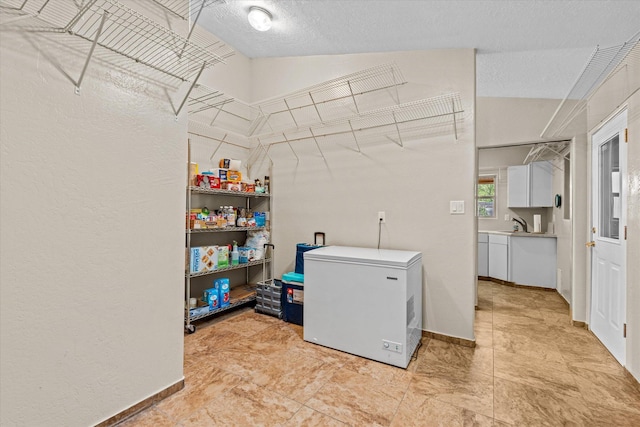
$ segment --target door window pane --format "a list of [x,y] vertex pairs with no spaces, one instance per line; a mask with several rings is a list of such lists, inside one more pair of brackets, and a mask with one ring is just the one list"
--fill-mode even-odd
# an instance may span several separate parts
[[599,207],[600,225],[600,236],[618,240],[619,238],[620,198],[621,177],[619,171],[619,136],[617,135],[612,138],[599,147],[599,185],[600,203]]

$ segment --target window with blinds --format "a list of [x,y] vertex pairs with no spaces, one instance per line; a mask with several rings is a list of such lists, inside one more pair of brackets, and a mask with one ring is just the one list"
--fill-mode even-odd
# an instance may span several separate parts
[[496,218],[496,175],[483,175],[478,178],[477,198],[478,214],[478,218]]

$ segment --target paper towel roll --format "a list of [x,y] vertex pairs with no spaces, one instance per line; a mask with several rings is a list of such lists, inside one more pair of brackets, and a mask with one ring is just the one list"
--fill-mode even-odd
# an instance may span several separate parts
[[540,233],[541,231],[541,215],[535,215],[533,216],[534,228],[534,233]]
[[241,160],[237,160],[231,159],[229,168],[232,170],[234,170],[239,171],[241,167]]

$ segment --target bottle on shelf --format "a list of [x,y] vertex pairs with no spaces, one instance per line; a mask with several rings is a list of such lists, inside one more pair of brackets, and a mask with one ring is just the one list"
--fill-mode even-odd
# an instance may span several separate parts
[[264,179],[264,183],[265,193],[269,193],[270,181],[269,176],[265,176]]
[[231,265],[235,265],[234,266],[239,264],[239,253],[237,243],[236,241],[233,241],[233,248],[231,252]]
[[227,220],[227,227],[234,227],[236,224],[236,215],[234,207],[230,206],[228,207]]

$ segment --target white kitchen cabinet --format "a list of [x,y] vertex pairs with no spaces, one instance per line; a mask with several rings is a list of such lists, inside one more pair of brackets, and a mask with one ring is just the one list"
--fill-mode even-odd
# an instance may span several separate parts
[[478,233],[478,260],[477,275],[483,277],[489,277],[488,264],[489,248],[488,237],[488,233]]
[[488,276],[494,278],[506,281],[509,281],[508,262],[509,253],[508,248],[508,236],[504,235],[499,235],[489,234],[488,237],[488,271]]
[[539,162],[533,162],[527,165],[512,166],[508,167],[508,208],[535,207],[553,207],[552,183],[553,177],[553,165],[547,161],[541,161]]
[[528,165],[520,165],[518,166],[512,166],[508,167],[508,207],[512,208],[521,207],[529,207],[529,169]]
[[509,272],[509,281],[519,284],[549,288],[556,288],[556,260],[557,250],[555,237],[520,237],[513,235],[509,237],[508,250]]

